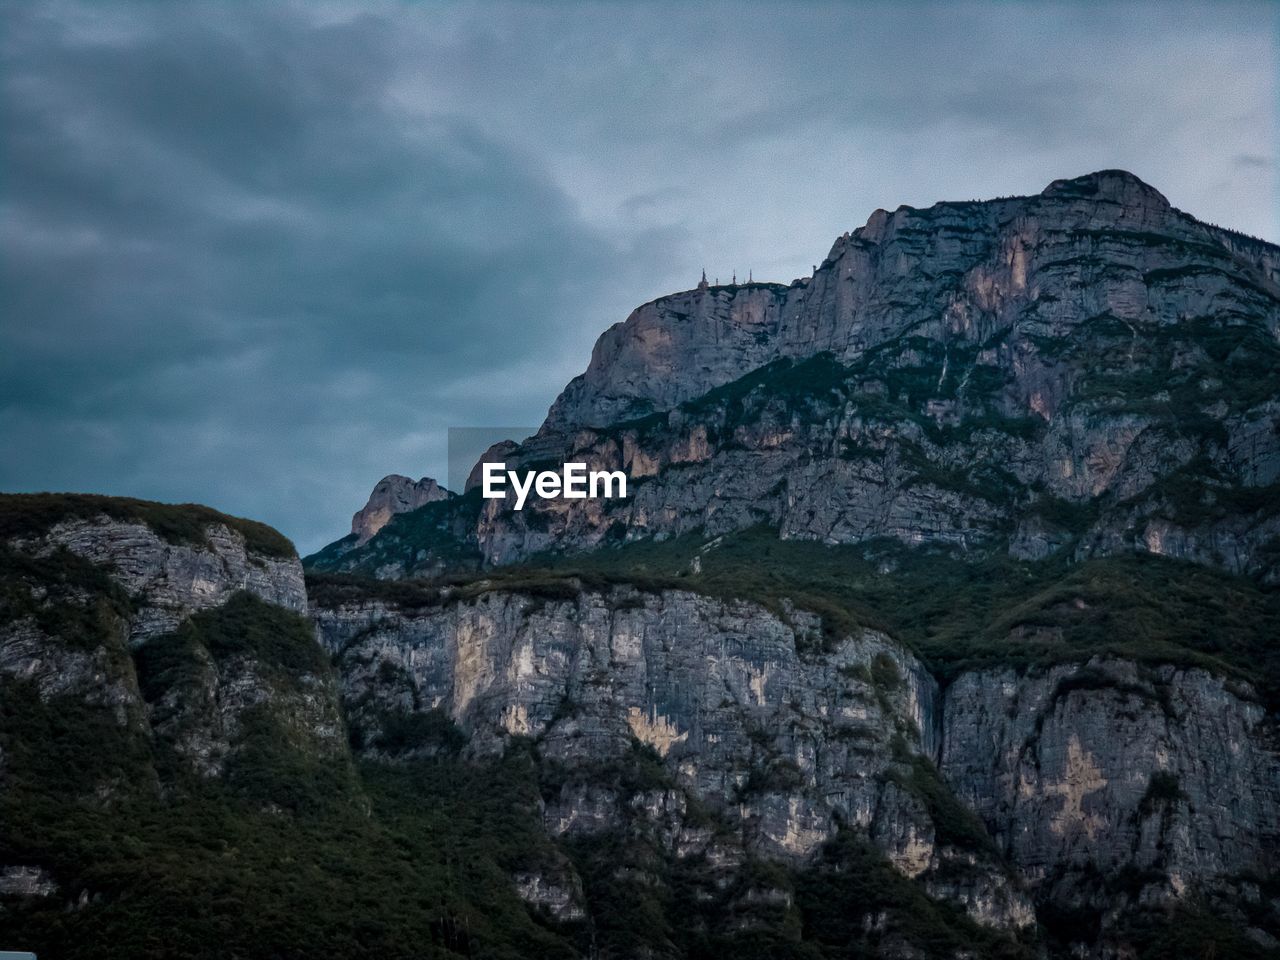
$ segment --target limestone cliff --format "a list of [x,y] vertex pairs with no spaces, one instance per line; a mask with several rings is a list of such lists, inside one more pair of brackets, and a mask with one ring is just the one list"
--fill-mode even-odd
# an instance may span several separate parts
[[[645,304],[600,337],[586,372],[566,386],[536,437],[501,451],[511,469],[572,460],[630,475],[626,501],[532,500],[523,510],[468,494],[397,517],[362,547],[341,542],[308,559],[311,570],[352,572],[392,581],[452,574],[447,586],[313,577],[313,617],[343,676],[343,699],[362,755],[399,763],[437,754],[439,740],[406,735],[448,720],[478,758],[531,742],[543,780],[541,820],[569,860],[518,874],[521,894],[555,915],[600,921],[600,887],[630,876],[642,888],[694,890],[733,913],[748,902],[774,910],[771,929],[830,930],[804,892],[852,897],[846,940],[877,956],[993,954],[1022,948],[1099,960],[1203,950],[1262,956],[1280,949],[1277,714],[1280,559],[1280,248],[1194,220],[1130,173],[1107,171],[1051,184],[1037,196],[881,211],[838,241],[813,276],[786,284],[704,285]],[[882,860],[924,897],[911,911],[958,907],[1001,943],[922,948],[900,919],[833,880]],[[799,872],[746,881],[760,858]],[[649,776],[636,774],[637,744],[654,750]]]
[[[300,562],[287,540],[266,527],[203,508],[94,497],[40,495],[0,497],[0,820],[0,931],[7,932],[6,913],[34,903],[54,910],[87,908],[113,881],[99,874],[106,859],[136,857],[142,846],[166,849],[167,836],[140,809],[160,808],[200,784],[244,774],[259,763],[262,740],[269,735],[288,745],[291,763],[344,762],[346,744],[334,681],[304,619],[306,598]],[[119,831],[118,840],[101,845],[109,831]]]
[[306,581],[292,546],[271,529],[204,508],[95,497],[0,497],[0,935],[62,957],[268,955],[702,958],[711,956],[943,958],[1265,957],[1280,954],[1280,322],[1280,249],[1194,220],[1131,175],[1110,171],[1052,184],[1039,196],[876,212],[803,281],[701,288],[649,303],[600,338],[587,371],[564,390],[536,437],[489,451],[513,468],[572,459],[630,474],[627,500],[506,503],[388,476],[353,521],[353,533],[310,559]]
[[[563,841],[643,828],[672,859],[711,858],[729,872],[753,856],[811,864],[842,829],[865,835],[899,872],[983,924],[1014,931],[1040,923],[1054,944],[1098,957],[1126,955],[1134,925],[1203,903],[1264,945],[1274,946],[1280,908],[1271,891],[1280,843],[1280,766],[1275,721],[1251,686],[1200,670],[1091,657],[1049,668],[963,670],[942,689],[915,656],[878,631],[832,637],[820,618],[791,607],[779,615],[752,603],[721,600],[673,589],[560,585],[568,594],[484,582],[463,592],[428,587],[377,597],[340,583],[326,587],[314,614],[321,641],[337,658],[349,720],[366,754],[402,762],[415,747],[394,737],[409,717],[441,713],[458,723],[479,755],[531,738],[544,765],[564,772],[541,813],[548,833]],[[629,791],[597,771],[625,757],[636,741],[653,748],[671,777],[665,792]],[[586,910],[580,879],[572,874],[550,885],[566,898],[557,909]]]
[[1099,316],[1134,325],[1129,331],[1136,339],[1149,329],[1211,314],[1255,319],[1273,336],[1280,331],[1280,248],[1202,223],[1170,206],[1162,194],[1127,172],[1111,170],[1052,183],[1038,196],[875,211],[865,225],[839,238],[813,276],[788,284],[749,284],[695,289],[648,303],[600,336],[586,373],[572,381],[552,406],[543,431],[560,432],[582,426],[600,427],[673,408],[779,358],[801,359],[826,351],[847,362],[909,333],[928,341],[982,344],[1007,337],[1022,361],[1015,370],[1018,400],[1031,411],[1051,417],[1061,396],[1036,376],[1060,374],[1033,349],[1034,337],[1070,337]]
[[[439,711],[460,726],[476,755],[501,751],[512,738],[532,738],[544,766],[563,771],[561,783],[542,809],[546,830],[557,839],[605,836],[625,828],[626,812],[638,803],[667,853],[677,859],[725,857],[725,883],[751,855],[805,865],[843,828],[868,836],[896,868],[932,894],[953,901],[980,923],[1017,930],[1035,923],[1030,903],[997,857],[979,825],[967,834],[935,811],[940,701],[937,685],[917,659],[874,630],[839,638],[824,637],[821,618],[793,607],[780,616],[752,603],[714,599],[677,590],[645,592],[626,586],[595,592],[566,581],[555,598],[530,591],[481,588],[464,598],[421,596],[405,605],[359,596],[314,610],[320,642],[336,657],[352,732],[369,755],[403,759],[405,746],[389,736],[409,718]],[[672,782],[663,794],[629,793],[595,773],[625,757],[637,742],[651,749],[670,771]],[[716,816],[719,830],[690,813],[695,806]]]
[[1038,196],[879,211],[861,228],[839,239],[814,276],[791,284],[706,287],[653,301],[601,336],[587,371],[562,392],[538,435],[505,456],[515,466],[570,460],[629,472],[634,491],[627,501],[535,501],[517,514],[510,503],[467,497],[406,516],[359,549],[327,549],[308,561],[316,568],[358,570],[389,578],[438,571],[457,559],[499,566],[536,555],[700,531],[713,535],[765,523],[787,537],[851,544],[885,537],[1038,559],[1061,553],[1078,558],[1139,552],[1170,556],[1277,581],[1280,572],[1280,248],[1198,222],[1128,173],[1110,171],[1052,184]]

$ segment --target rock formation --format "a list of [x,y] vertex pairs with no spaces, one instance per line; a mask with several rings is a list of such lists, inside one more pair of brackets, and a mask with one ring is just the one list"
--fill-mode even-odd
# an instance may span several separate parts
[[308,561],[317,568],[359,570],[390,578],[438,570],[444,555],[475,554],[484,565],[513,563],[548,550],[569,551],[703,530],[712,535],[766,523],[785,537],[854,544],[882,537],[1041,558],[1063,552],[1078,558],[1143,551],[1280,581],[1280,248],[1196,221],[1130,174],[1108,171],[1052,184],[1039,196],[875,212],[865,226],[839,239],[814,276],[786,285],[757,284],[701,288],[653,301],[601,335],[587,370],[558,397],[538,435],[504,456],[516,465],[582,459],[595,468],[624,469],[635,490],[626,502],[536,501],[518,514],[507,504],[462,498],[405,527],[390,526],[361,549],[342,541]]
[[[824,642],[822,619],[793,608],[783,618],[757,605],[672,590],[646,592],[622,586],[555,600],[495,585],[461,596],[420,587],[395,601],[351,593],[321,599],[313,610],[321,643],[336,656],[349,722],[370,755],[399,760],[386,731],[406,714],[441,711],[460,725],[474,752],[489,754],[516,738],[532,738],[543,762],[569,774],[542,810],[546,829],[555,838],[596,837],[635,827],[633,805],[645,804],[644,827],[673,859],[710,857],[737,865],[754,856],[807,864],[844,828],[864,833],[898,871],[984,925],[1015,932],[1039,921],[1067,942],[1090,943],[1097,957],[1124,946],[1133,917],[1201,901],[1247,928],[1254,904],[1280,921],[1262,892],[1280,849],[1280,757],[1274,747],[1275,721],[1251,686],[1200,670],[1091,656],[1045,670],[963,670],[942,689],[917,658],[883,634],[867,630]],[[591,770],[624,757],[636,741],[654,749],[672,775],[667,795],[635,794],[593,777]],[[723,825],[710,836],[688,810],[713,810]],[[1257,942],[1272,945],[1271,935],[1255,927]]]
[[385,477],[375,486],[365,506],[353,515],[351,532],[356,538],[356,546],[363,545],[385,526],[392,516],[414,510],[426,504],[448,499],[450,494],[433,479],[424,477],[416,482],[405,476],[393,474]]

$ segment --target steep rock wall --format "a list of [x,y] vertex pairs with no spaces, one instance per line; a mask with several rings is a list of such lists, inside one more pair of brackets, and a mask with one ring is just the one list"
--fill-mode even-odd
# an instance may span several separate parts
[[1206,899],[1240,925],[1249,925],[1241,905],[1253,904],[1261,914],[1280,920],[1280,903],[1269,903],[1259,887],[1280,863],[1280,757],[1275,716],[1268,716],[1250,686],[1199,670],[1099,659],[1084,665],[1064,665],[1030,676],[1005,669],[964,673],[948,687],[943,702],[940,768],[956,795],[979,814],[1036,899],[1098,932],[1132,909]]
[[17,541],[16,548],[36,556],[47,556],[64,548],[77,556],[110,570],[110,574],[137,603],[129,624],[129,643],[135,647],[152,637],[172,631],[192,613],[223,604],[232,594],[243,590],[265,601],[299,613],[307,610],[306,594],[300,562],[296,556],[281,557],[254,552],[247,545],[244,535],[224,524],[208,525],[203,543],[171,542],[142,522],[123,522],[105,517],[94,519],[79,519],[56,524],[41,536]]
[[[843,825],[866,833],[901,871],[990,924],[1019,927],[1033,920],[1027,903],[979,838],[941,835],[928,801],[937,744],[936,685],[913,657],[874,631],[841,639],[824,652],[821,622],[794,609],[784,619],[752,603],[722,601],[674,590],[653,594],[617,588],[562,601],[497,590],[416,610],[369,599],[313,609],[319,638],[337,659],[349,721],[372,755],[385,755],[389,731],[403,725],[405,715],[439,710],[462,726],[477,754],[497,750],[512,737],[532,737],[545,761],[569,771],[559,795],[545,805],[545,823],[553,836],[589,835],[617,828],[628,805],[639,804],[682,856],[705,855],[724,840],[690,827],[687,804],[708,804],[734,826],[737,852],[718,854],[738,863],[746,852],[804,863]],[[635,739],[658,753],[683,792],[627,796],[592,780],[591,771],[627,752]]]

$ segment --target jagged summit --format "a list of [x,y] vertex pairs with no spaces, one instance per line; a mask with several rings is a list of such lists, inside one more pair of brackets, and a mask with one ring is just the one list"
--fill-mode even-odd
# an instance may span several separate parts
[[972,338],[1049,322],[1055,336],[1105,310],[1141,327],[1178,315],[1194,274],[1206,295],[1217,295],[1209,275],[1224,276],[1272,297],[1280,295],[1280,249],[1203,223],[1170,206],[1164,196],[1129,172],[1106,170],[1071,179],[1056,180],[1038,195],[875,211],[864,226],[840,237],[812,276],[787,285],[765,284],[686,291],[647,303],[600,336],[586,373],[572,381],[551,408],[543,431],[561,431],[577,425],[597,426],[670,408],[778,358],[801,358],[825,351],[848,360],[910,330],[931,339]]
[[[586,371],[567,384],[537,435],[502,456],[514,466],[571,460],[628,472],[638,489],[625,503],[569,509],[531,505],[517,516],[492,504],[480,515],[466,498],[414,523],[395,524],[357,552],[326,551],[316,564],[369,569],[396,576],[457,562],[505,565],[547,550],[577,551],[623,540],[731,532],[765,524],[786,538],[852,544],[881,538],[1028,558],[1101,556],[1134,551],[1171,555],[1280,583],[1280,249],[1194,220],[1130,173],[1103,171],[1050,185],[1043,194],[876,212],[865,229],[842,236],[810,279],[790,285],[753,284],[686,291],[644,305],[599,337]],[[447,538],[448,549],[424,549],[423,533]]]

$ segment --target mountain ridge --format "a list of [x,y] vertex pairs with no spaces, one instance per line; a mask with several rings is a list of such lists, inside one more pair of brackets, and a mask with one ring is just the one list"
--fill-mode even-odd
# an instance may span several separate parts
[[[926,208],[901,206],[891,213],[882,209],[873,212],[865,225],[837,239],[813,276],[792,281],[790,285],[752,284],[750,288],[791,293],[808,291],[849,254],[851,247],[878,246],[889,240],[913,218],[941,219],[949,215],[969,219],[977,212],[995,213],[987,219],[999,225],[1009,222],[1012,209],[1034,213],[1047,203],[1070,210],[1073,201],[1082,201],[1098,223],[1122,224],[1135,229],[1157,224],[1188,240],[1202,239],[1207,235],[1220,241],[1247,236],[1203,223],[1171,206],[1161,193],[1126,171],[1109,170],[1053,182],[1038,194],[985,201],[943,201]],[[588,383],[607,351],[606,340],[645,320],[645,311],[679,303],[682,309],[701,291],[697,288],[657,298],[637,308],[628,319],[603,332],[587,371],[573,381],[553,404],[543,429],[564,429],[577,423],[599,427],[622,417],[612,413],[597,421],[572,412],[571,392],[576,382]],[[1253,237],[1243,241],[1257,260],[1250,264],[1262,272],[1274,295],[1280,288],[1280,247]],[[831,349],[839,355],[858,346],[833,336],[832,341],[810,350],[806,345],[797,356]],[[757,362],[735,370],[739,376],[763,364]],[[786,313],[791,307],[790,301],[776,305],[779,316]],[[715,289],[734,292],[747,287],[723,285]],[[787,355],[785,342],[771,358]],[[643,413],[666,408],[661,404]],[[721,379],[705,388],[728,381]],[[639,373],[635,380],[645,382]]]
[[785,536],[849,544],[881,537],[1040,558],[1064,551],[1078,558],[1135,550],[1162,553],[1274,580],[1280,547],[1276,484],[1280,479],[1280,249],[1198,223],[1131,174],[1104,172],[1054,183],[1038,196],[874,212],[867,226],[840,238],[816,275],[790,285],[704,286],[649,302],[600,336],[587,371],[565,387],[537,434],[503,454],[516,467],[571,460],[628,472],[637,489],[628,503],[575,507],[542,500],[521,512],[469,497],[399,519],[361,548],[342,540],[307,559],[313,567],[400,576],[520,562],[544,552],[594,549],[608,543],[705,531],[709,537],[766,522]]

